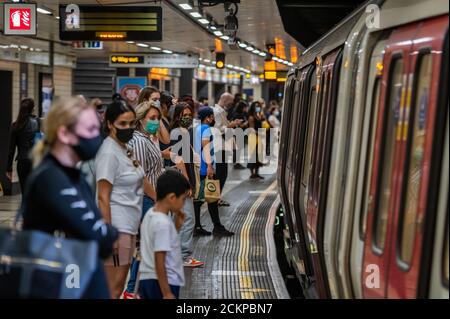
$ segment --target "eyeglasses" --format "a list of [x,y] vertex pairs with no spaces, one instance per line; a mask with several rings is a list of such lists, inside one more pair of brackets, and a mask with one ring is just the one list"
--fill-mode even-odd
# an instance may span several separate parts
[[131,149],[127,149],[127,152],[126,150],[127,157],[131,159],[133,164],[136,168],[140,166],[140,165],[139,161],[134,158],[133,157],[133,151]]

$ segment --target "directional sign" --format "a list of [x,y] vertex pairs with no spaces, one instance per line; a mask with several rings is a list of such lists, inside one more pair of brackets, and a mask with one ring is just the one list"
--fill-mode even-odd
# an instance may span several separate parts
[[136,67],[159,68],[170,68],[174,69],[187,68],[197,68],[199,64],[198,59],[198,55],[192,54],[121,54],[110,54],[110,60],[109,65],[112,67]]
[[3,18],[4,25],[3,29],[5,35],[36,35],[36,4],[12,3],[4,3],[4,20]]

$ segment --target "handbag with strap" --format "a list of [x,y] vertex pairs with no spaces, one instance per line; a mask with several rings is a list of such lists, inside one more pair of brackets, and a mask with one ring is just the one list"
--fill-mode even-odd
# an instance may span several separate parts
[[65,238],[61,233],[53,235],[45,232],[34,230],[19,230],[18,222],[26,208],[26,201],[17,214],[13,228],[0,228],[0,298],[48,298],[77,299],[82,297],[88,286],[97,267],[98,253],[98,244],[94,241],[77,240]]

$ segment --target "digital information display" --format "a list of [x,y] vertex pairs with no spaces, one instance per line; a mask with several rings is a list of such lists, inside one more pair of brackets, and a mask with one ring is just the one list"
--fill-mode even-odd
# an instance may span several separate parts
[[146,41],[162,41],[162,8],[157,6],[76,6],[76,10],[72,7],[67,8],[67,5],[59,5],[60,23],[60,39],[64,41],[97,40],[108,41],[129,41],[133,40]]

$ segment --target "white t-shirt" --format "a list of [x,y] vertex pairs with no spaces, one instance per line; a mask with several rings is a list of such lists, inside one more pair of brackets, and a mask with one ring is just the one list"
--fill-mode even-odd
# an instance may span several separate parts
[[141,166],[135,167],[132,160],[127,155],[126,150],[110,137],[106,137],[95,159],[95,165],[96,181],[105,180],[113,185],[110,200],[112,224],[121,232],[134,235],[138,233],[140,221],[142,215],[143,185],[144,171]]
[[141,227],[141,235],[140,249],[141,253],[140,274],[140,279],[144,280],[149,279],[157,279],[155,263],[155,252],[166,252],[165,264],[168,283],[175,286],[184,286],[185,282],[183,265],[180,240],[173,221],[171,217],[164,213],[158,212],[151,208],[144,217]]

